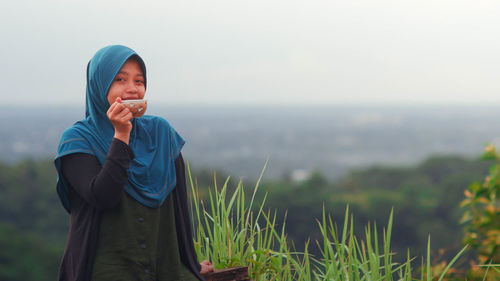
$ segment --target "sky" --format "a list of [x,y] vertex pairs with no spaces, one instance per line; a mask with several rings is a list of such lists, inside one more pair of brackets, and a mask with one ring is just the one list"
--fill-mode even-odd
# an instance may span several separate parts
[[96,51],[107,45],[120,44],[131,47],[145,60],[148,73],[147,100],[151,103],[178,105],[326,105],[349,104],[500,104],[500,1],[496,0],[348,0],[344,1],[308,0],[257,0],[247,1],[229,0],[137,1],[121,0],[9,0],[3,2],[0,12],[1,58],[0,79],[5,105],[83,105],[85,97],[85,71],[87,63]]

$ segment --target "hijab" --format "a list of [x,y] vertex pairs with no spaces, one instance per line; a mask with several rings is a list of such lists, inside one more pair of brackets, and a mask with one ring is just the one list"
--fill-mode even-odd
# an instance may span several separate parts
[[[146,86],[146,70],[144,62],[134,51],[127,47],[118,45],[112,45],[99,50],[90,61],[87,68],[86,107],[86,117],[64,131],[59,144],[58,152],[54,161],[58,173],[57,190],[60,200],[67,211],[71,213],[71,206],[69,196],[71,189],[61,173],[61,157],[75,153],[82,153],[94,155],[103,166],[114,134],[114,129],[106,114],[110,106],[107,97],[108,91],[117,74],[128,59],[135,57],[142,69]],[[129,178],[123,190],[143,205],[154,208],[160,207],[176,184],[175,160],[179,155],[185,142],[182,138],[170,125],[165,119],[158,117],[146,115],[131,120],[133,126],[130,136],[129,145],[134,155],[129,168]]]

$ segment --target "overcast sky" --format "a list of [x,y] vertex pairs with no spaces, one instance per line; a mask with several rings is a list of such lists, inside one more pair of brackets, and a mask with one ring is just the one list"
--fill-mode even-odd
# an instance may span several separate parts
[[0,12],[0,40],[2,96],[8,104],[83,104],[85,92],[85,69],[89,60],[99,48],[112,44],[124,44],[137,51],[145,60],[148,71],[148,90],[146,95],[150,102],[186,105],[194,104],[267,105],[324,104],[437,104],[500,103],[500,1],[422,0],[357,0],[335,1],[306,0],[294,1],[256,0],[248,1],[226,0],[138,1],[92,0],[4,0]]

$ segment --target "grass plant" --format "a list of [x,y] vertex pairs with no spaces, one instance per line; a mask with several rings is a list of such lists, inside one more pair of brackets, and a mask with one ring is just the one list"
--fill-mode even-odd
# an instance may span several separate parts
[[[193,217],[193,228],[195,232],[195,250],[200,260],[209,259],[216,269],[238,266],[249,266],[249,276],[254,280],[319,280],[388,281],[393,280],[414,281],[451,280],[446,276],[449,270],[467,248],[466,246],[450,261],[444,269],[438,271],[434,270],[430,262],[430,236],[428,242],[427,257],[423,258],[420,266],[415,267],[416,259],[411,257],[409,251],[405,263],[398,263],[393,260],[394,253],[390,250],[393,220],[393,211],[389,215],[388,225],[382,231],[383,237],[379,238],[376,224],[365,226],[365,238],[361,240],[354,236],[353,219],[347,206],[341,232],[323,208],[322,220],[317,222],[322,235],[322,241],[315,241],[321,252],[321,257],[315,257],[308,253],[310,242],[306,243],[304,252],[294,252],[286,233],[286,222],[279,227],[276,222],[276,211],[264,210],[266,195],[260,203],[254,202],[262,176],[262,172],[255,186],[250,201],[246,200],[243,184],[239,182],[232,193],[228,193],[229,178],[219,187],[214,174],[214,185],[209,191],[207,203],[200,197],[198,187],[193,179],[188,165],[187,170],[191,188],[191,205]],[[490,270],[499,270],[494,266],[490,266]]]

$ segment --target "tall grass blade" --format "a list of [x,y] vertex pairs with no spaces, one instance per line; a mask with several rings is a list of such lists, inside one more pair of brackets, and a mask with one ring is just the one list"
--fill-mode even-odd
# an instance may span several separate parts
[[465,245],[460,252],[456,255],[455,256],[446,267],[442,273],[439,279],[437,280],[439,281],[443,280],[446,274],[452,266],[458,259],[467,248],[469,246]]
[[427,281],[432,281],[431,270],[430,255],[430,234],[428,237],[427,254],[427,262],[426,269],[427,277]]

